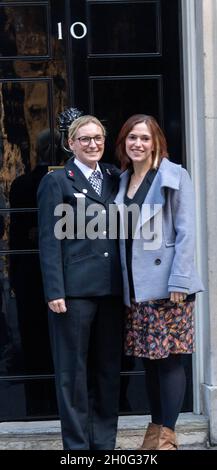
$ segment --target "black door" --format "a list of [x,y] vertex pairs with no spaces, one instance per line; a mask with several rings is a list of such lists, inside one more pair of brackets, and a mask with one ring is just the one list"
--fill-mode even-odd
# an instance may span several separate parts
[[[49,164],[61,164],[66,156],[61,152],[60,139],[56,124],[56,117],[65,107],[76,106],[84,112],[94,114],[104,122],[108,132],[105,160],[114,161],[114,143],[119,129],[126,118],[135,113],[153,114],[160,122],[168,138],[171,160],[181,163],[185,161],[184,134],[182,116],[180,0],[80,0],[20,1],[0,1],[0,247],[0,399],[4,406],[0,407],[0,418],[7,420],[54,416],[56,412],[52,361],[50,354],[46,312],[38,258],[36,193],[38,185]],[[145,374],[141,360],[123,359],[120,411],[135,414],[147,412],[149,407],[145,391]],[[189,358],[186,363],[188,382],[184,410],[192,410],[191,362]]]
[[137,113],[153,114],[160,122],[168,137],[170,151],[172,160],[178,162],[182,161],[184,157],[183,140],[183,129],[181,112],[182,100],[181,94],[180,15],[180,0],[87,0],[75,0],[68,3],[67,23],[59,22],[59,37],[66,37],[70,30],[70,40],[68,44],[70,50],[69,57],[72,78],[70,82],[74,103],[85,112],[91,112],[103,120],[109,133],[107,159],[114,158],[112,145],[119,129],[121,124],[131,115]]

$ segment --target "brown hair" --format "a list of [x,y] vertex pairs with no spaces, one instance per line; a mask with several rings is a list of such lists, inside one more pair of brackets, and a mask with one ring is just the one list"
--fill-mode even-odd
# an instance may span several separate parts
[[124,170],[132,166],[132,163],[126,152],[125,140],[128,135],[132,130],[134,126],[140,123],[144,122],[147,126],[151,134],[153,141],[154,147],[152,159],[152,168],[156,169],[160,166],[161,161],[164,157],[168,158],[167,144],[166,139],[162,130],[153,116],[142,114],[137,114],[130,117],[124,124],[121,129],[117,138],[116,145],[116,153],[117,157],[121,164],[121,169]]
[[100,127],[101,127],[104,136],[106,135],[106,131],[105,128],[99,120],[94,116],[89,115],[85,115],[78,118],[73,121],[68,130],[68,138],[73,140],[79,128],[87,124],[92,122],[93,123]]

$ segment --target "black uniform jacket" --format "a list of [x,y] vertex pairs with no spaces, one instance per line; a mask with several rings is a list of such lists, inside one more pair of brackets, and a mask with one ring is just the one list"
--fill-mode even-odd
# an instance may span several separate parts
[[[99,164],[103,174],[103,189],[100,198],[80,170],[71,159],[64,168],[53,171],[44,176],[40,184],[38,191],[39,223],[39,238],[40,258],[43,280],[46,301],[69,297],[83,297],[113,295],[122,295],[122,280],[117,237],[109,238],[109,207],[114,208],[113,223],[115,223],[117,209],[113,202],[119,187],[119,170],[110,164],[105,163]],[[102,230],[96,239],[89,237],[85,234],[87,226],[90,228],[91,220],[99,232],[96,222],[96,217]],[[91,204],[97,204],[96,212],[92,212]],[[77,221],[78,212],[81,217],[78,225]],[[58,204],[66,204],[63,209]],[[59,237],[58,228],[61,228]],[[90,213],[85,213],[89,209]],[[82,220],[86,228],[83,227]],[[64,215],[68,217],[63,219]]]

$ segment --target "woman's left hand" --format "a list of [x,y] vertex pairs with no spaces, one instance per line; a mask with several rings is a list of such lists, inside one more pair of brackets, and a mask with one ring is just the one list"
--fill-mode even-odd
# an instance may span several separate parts
[[186,299],[187,295],[186,293],[178,292],[171,292],[170,297],[170,301],[174,303],[181,303]]

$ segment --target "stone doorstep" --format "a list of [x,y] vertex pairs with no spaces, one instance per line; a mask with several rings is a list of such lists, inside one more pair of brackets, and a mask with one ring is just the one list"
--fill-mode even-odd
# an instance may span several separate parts
[[[178,440],[180,446],[206,446],[208,439],[208,418],[202,415],[196,415],[192,413],[182,413],[179,417],[176,428]],[[150,416],[124,416],[119,418],[119,422],[117,440],[116,446],[121,449],[132,448],[137,448],[142,443],[144,435],[144,430],[150,421]]]
[[[36,421],[32,422],[6,422],[0,423],[0,450],[13,450],[17,449],[22,450],[55,450],[62,449],[60,430],[60,425],[59,421]],[[208,418],[204,416],[191,413],[182,413],[179,417],[177,424],[177,433],[180,446],[184,448],[187,446],[196,449],[205,448],[208,440]],[[144,434],[144,430],[150,420],[148,416],[120,416],[118,424],[118,431],[116,449],[137,449],[142,442]]]

